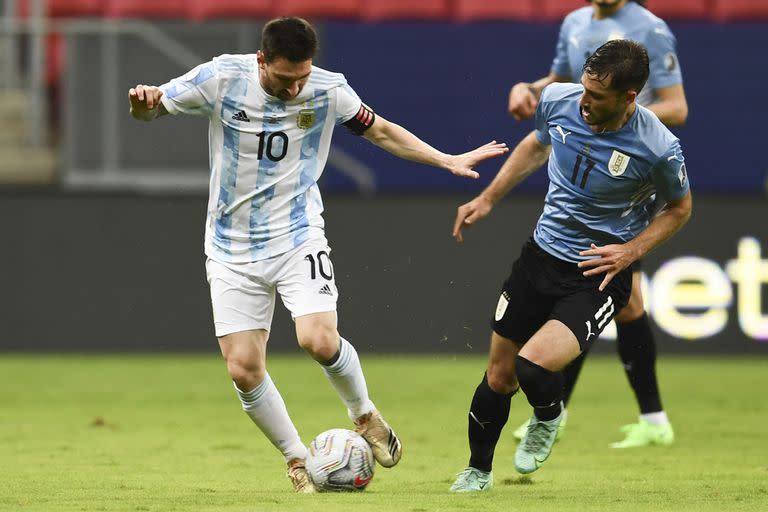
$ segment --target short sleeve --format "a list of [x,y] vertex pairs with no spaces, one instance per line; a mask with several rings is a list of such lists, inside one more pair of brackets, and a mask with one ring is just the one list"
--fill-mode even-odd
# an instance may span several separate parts
[[342,124],[354,117],[359,112],[362,105],[362,101],[354,90],[346,83],[337,88],[336,99],[336,124]]
[[677,201],[681,199],[689,192],[690,188],[684,157],[680,146],[679,141],[675,141],[668,151],[662,156],[653,169],[653,180],[657,191],[662,198],[666,201]]
[[557,42],[555,54],[550,71],[558,77],[569,78],[573,78],[573,72],[570,65],[567,52],[568,46],[569,18],[566,18],[561,25]]
[[163,92],[161,100],[167,111],[172,114],[180,113],[205,116],[210,116],[213,111],[217,95],[218,83],[215,63],[211,61],[196,67],[181,77],[175,78],[159,87]]
[[548,118],[551,111],[551,103],[549,100],[549,92],[552,86],[548,86],[543,89],[535,114],[535,133],[539,142],[545,145],[551,145],[551,138],[549,132]]
[[650,73],[648,86],[654,90],[668,87],[682,83],[682,75],[676,49],[676,39],[665,23],[662,22],[651,29],[646,38],[645,45],[648,52],[650,63]]

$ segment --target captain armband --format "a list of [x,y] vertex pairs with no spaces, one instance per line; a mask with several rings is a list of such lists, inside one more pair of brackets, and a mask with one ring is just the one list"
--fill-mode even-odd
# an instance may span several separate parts
[[358,136],[363,135],[364,132],[371,127],[377,117],[371,108],[362,103],[361,106],[357,114],[342,124],[346,127],[353,133]]

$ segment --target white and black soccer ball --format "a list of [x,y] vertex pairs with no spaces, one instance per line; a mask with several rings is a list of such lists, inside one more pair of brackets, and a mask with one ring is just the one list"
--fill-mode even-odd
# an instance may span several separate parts
[[330,491],[335,492],[364,490],[373,478],[375,462],[371,448],[365,440],[360,435],[353,431],[344,429],[331,429],[320,434],[311,442],[306,460],[306,470],[317,491]]

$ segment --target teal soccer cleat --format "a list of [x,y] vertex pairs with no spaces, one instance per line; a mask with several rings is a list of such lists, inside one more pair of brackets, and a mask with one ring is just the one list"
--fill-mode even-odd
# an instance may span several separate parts
[[517,448],[515,455],[515,466],[518,472],[522,474],[528,474],[537,470],[549,456],[553,445],[559,432],[559,428],[565,415],[564,409],[557,418],[549,421],[540,421],[535,416],[532,416],[524,436]]
[[[527,430],[530,420],[530,418],[523,423],[514,431],[513,436],[518,442],[522,440]],[[559,441],[564,434],[568,416],[567,409],[563,409],[563,418],[559,426],[555,441]]]
[[492,488],[493,482],[492,472],[487,472],[476,469],[472,467],[468,467],[458,474],[456,480],[451,487],[449,491],[457,493],[476,492],[487,491]]

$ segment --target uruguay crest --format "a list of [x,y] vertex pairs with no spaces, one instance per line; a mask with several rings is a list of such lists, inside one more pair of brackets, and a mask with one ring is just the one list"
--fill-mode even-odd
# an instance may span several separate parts
[[612,176],[618,176],[622,175],[625,171],[630,161],[630,157],[618,151],[614,150],[611,157],[609,161],[608,168]]
[[315,121],[315,111],[311,109],[303,109],[299,111],[297,119],[297,124],[298,128],[305,130],[311,128]]

